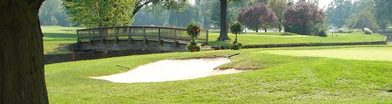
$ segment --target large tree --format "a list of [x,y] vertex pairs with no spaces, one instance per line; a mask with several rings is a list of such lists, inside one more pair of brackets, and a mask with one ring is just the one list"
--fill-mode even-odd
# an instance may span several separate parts
[[274,12],[264,4],[262,4],[258,3],[258,4],[245,8],[241,9],[241,13],[240,11],[238,18],[238,21],[245,25],[247,27],[257,32],[258,32],[258,30],[262,28],[267,32],[267,29],[274,26],[275,23],[277,19],[277,18]]
[[278,28],[279,32],[283,31],[282,30],[284,17],[284,12],[286,8],[288,1],[286,0],[269,0],[268,3],[268,7],[272,9],[272,10],[275,14],[278,20],[277,21],[275,27]]
[[289,6],[285,12],[285,19],[284,23],[285,31],[287,32],[291,32],[304,35],[317,35],[325,29],[324,23],[325,17],[323,10],[319,9],[317,3],[311,2],[309,2],[305,0],[300,0],[291,6]]
[[95,27],[116,26],[120,26],[130,24],[132,20],[132,14],[129,12],[134,10],[135,0],[64,0],[64,4],[67,9],[67,13],[68,13],[72,21],[87,27]]
[[131,16],[134,16],[144,7],[149,5],[154,6],[165,7],[163,8],[170,9],[177,9],[181,8],[186,7],[187,3],[188,5],[189,0],[136,0],[135,3],[136,1],[134,8],[135,8],[132,12],[133,15]]
[[71,22],[69,20],[67,15],[66,14],[65,9],[63,6],[63,1],[61,0],[46,0],[42,5],[39,12],[39,16],[41,25],[53,25],[70,26],[71,24]]
[[0,104],[47,104],[48,100],[44,76],[44,69],[43,46],[42,35],[38,15],[39,8],[43,0],[1,0],[0,3],[0,44]]
[[383,31],[387,31],[385,30],[387,29],[389,24],[391,23],[392,19],[392,12],[390,12],[390,8],[392,7],[392,0],[375,0],[375,7],[376,5],[375,12],[375,18],[376,18],[378,23],[380,27]]
[[228,24],[229,26],[227,18],[228,14],[228,2],[231,1],[236,1],[238,2],[243,0],[220,0],[220,36],[218,37],[218,41],[222,41],[229,40],[228,33]]
[[326,13],[327,11],[327,15],[328,23],[333,26],[337,28],[341,28],[345,26],[346,20],[347,20],[352,17],[353,11],[353,5],[351,0],[334,0],[328,7]]
[[228,30],[227,26],[228,28],[227,17],[227,4],[228,0],[220,0],[220,36],[218,37],[218,41],[222,41],[229,40],[228,34]]

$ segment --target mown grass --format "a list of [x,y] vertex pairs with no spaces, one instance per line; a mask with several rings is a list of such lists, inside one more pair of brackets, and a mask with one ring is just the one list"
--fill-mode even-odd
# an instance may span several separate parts
[[383,46],[385,47],[369,47],[365,48],[361,47],[343,48],[325,49],[312,49],[292,50],[275,50],[265,51],[268,53],[281,55],[300,56],[319,57],[337,58],[344,59],[366,60],[383,61],[392,61],[392,55],[390,55],[392,52],[392,47],[388,46]]
[[70,51],[67,49],[63,49],[65,45],[72,44],[70,43],[75,43],[77,38],[76,33],[76,29],[79,29],[76,27],[70,27],[52,26],[41,26],[44,36],[43,41],[44,39],[44,53],[47,54],[56,54],[67,53]]
[[[46,78],[50,102],[55,103],[74,104],[72,103],[83,104],[92,103],[96,104],[143,103],[391,103],[392,93],[392,61],[365,61],[310,57],[274,55],[266,52],[273,50],[294,50],[297,48],[283,48],[281,49],[255,49],[236,51],[210,51],[195,53],[174,53],[130,56],[95,60],[63,63],[46,65]],[[247,68],[254,69],[240,74],[224,75],[203,78],[192,80],[156,83],[118,84],[105,81],[92,79],[89,77],[107,75],[129,71],[129,69],[124,69],[116,65],[126,66],[131,69],[144,64],[165,59],[173,59],[199,57],[215,57],[231,55],[237,53],[241,54],[232,58],[232,63],[221,66],[223,68],[233,67],[236,68]],[[356,51],[372,49],[372,47],[364,47]],[[322,47],[322,49],[336,49],[333,47]],[[382,47],[389,51],[391,47]]]
[[[348,34],[338,33],[329,33],[328,37],[309,36],[290,33],[280,33],[272,32],[270,33],[247,33],[239,35],[239,37],[238,41],[244,45],[255,45],[276,44],[280,44],[301,43],[332,43],[353,42],[367,42],[378,41],[382,41],[384,40],[384,36],[379,34],[365,35],[367,34],[359,33],[352,33]],[[215,46],[226,46],[232,43],[234,40],[235,35],[229,33],[229,37],[233,40],[229,41],[221,42],[215,40],[219,37],[219,33],[211,33],[209,37],[210,41],[209,44]]]

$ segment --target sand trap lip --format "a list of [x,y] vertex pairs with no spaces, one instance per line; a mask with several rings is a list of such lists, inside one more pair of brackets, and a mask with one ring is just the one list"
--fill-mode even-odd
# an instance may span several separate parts
[[243,71],[233,69],[221,70],[213,70],[218,66],[232,62],[227,58],[204,58],[200,59],[196,59],[178,60],[164,60],[140,66],[130,71],[123,73],[106,76],[96,77],[92,78],[97,79],[105,80],[116,83],[132,83],[153,82],[162,82],[171,81],[186,80],[205,77],[216,75],[226,74],[230,74],[242,72]]

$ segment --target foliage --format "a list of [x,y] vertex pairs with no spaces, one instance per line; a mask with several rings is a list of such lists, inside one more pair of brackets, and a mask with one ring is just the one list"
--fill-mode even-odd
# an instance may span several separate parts
[[195,42],[190,42],[190,43],[186,45],[187,50],[190,52],[197,52],[201,50],[201,46]]
[[242,45],[241,43],[238,43],[238,36],[243,30],[242,25],[239,23],[235,23],[234,25],[233,23],[230,27],[230,31],[234,34],[235,34],[235,40],[232,45],[231,48],[231,49],[236,50],[237,50],[241,49]]
[[200,34],[201,30],[200,26],[196,25],[198,24],[192,23],[188,25],[186,29],[188,35],[192,37],[193,38],[197,38]]
[[143,8],[145,9],[141,9],[134,17],[134,23],[133,21],[132,25],[147,25],[160,26],[164,26],[168,24],[167,20],[168,20],[169,11],[165,10],[166,11],[162,11],[160,10],[159,12],[154,9],[150,8]]
[[288,1],[289,0],[269,0],[268,3],[268,7],[270,7],[275,14],[277,18],[277,21],[275,26],[274,27],[278,29],[280,33],[282,31],[284,16],[284,12],[286,8]]
[[325,29],[324,23],[325,15],[323,11],[324,10],[319,9],[317,5],[317,4],[305,1],[306,0],[301,0],[299,1],[293,5],[288,7],[288,8],[285,12],[285,19],[284,24],[286,33],[287,32],[291,32],[304,35],[313,35],[317,34],[323,30],[324,29]]
[[318,34],[318,36],[325,37],[327,37],[328,36],[326,31],[325,30],[321,30]]
[[378,24],[383,31],[387,31],[386,30],[391,22],[392,22],[392,13],[390,8],[392,7],[392,0],[375,0],[375,17],[377,21]]
[[188,25],[186,29],[188,35],[192,37],[192,41],[187,45],[187,49],[192,52],[199,51],[200,51],[200,47],[201,48],[195,41],[195,40],[200,34],[201,30],[200,26],[196,25],[198,24],[192,23]]
[[348,20],[351,16],[353,12],[354,5],[351,0],[333,0],[331,4],[328,7],[326,12],[327,14],[328,23],[332,26],[336,27],[337,28],[341,28],[345,26],[346,20]]
[[38,15],[39,15],[41,25],[53,25],[70,26],[71,24],[72,23],[68,20],[68,16],[65,11],[65,8],[62,6],[63,2],[62,0],[47,0],[45,1],[44,1],[41,7]]
[[95,27],[116,26],[120,26],[130,24],[132,20],[132,15],[133,14],[128,11],[133,11],[135,6],[135,1],[133,0],[64,0],[64,6],[66,7],[68,15],[71,17],[71,20],[83,26],[90,27]]
[[350,28],[361,29],[366,28],[370,28],[372,30],[378,30],[379,28],[377,21],[372,12],[368,11],[364,11],[360,13],[360,14],[352,16],[350,20],[347,21],[347,23]]
[[135,8],[132,13],[133,16],[135,16],[143,7],[150,6],[161,8],[172,10],[176,10],[184,8],[187,4],[188,6],[188,0],[136,0],[135,3]]
[[241,10],[238,17],[238,21],[243,24],[247,27],[258,32],[259,29],[262,28],[266,29],[273,26],[277,19],[277,18],[274,12],[264,4],[257,4],[250,7],[245,8],[241,9]]
[[230,49],[235,50],[240,50],[242,47],[242,43],[235,42],[234,41],[232,45],[231,43]]
[[243,30],[243,29],[241,24],[237,22],[237,23],[232,24],[230,28],[230,31],[234,34],[240,34]]

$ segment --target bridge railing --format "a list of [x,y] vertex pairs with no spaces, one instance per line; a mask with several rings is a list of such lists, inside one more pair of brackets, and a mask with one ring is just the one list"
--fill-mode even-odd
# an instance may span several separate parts
[[[191,41],[191,36],[187,35],[186,30],[182,28],[172,27],[168,27],[148,26],[124,26],[120,27],[109,27],[97,28],[83,29],[77,30],[77,32],[78,40],[77,38],[78,43],[89,42],[95,42],[100,41],[98,42],[111,41],[122,41],[126,40],[131,41],[137,40],[150,41],[155,41],[176,42],[187,42]],[[206,45],[208,44],[208,30],[203,30],[200,34],[200,35],[196,40],[196,42]]]

